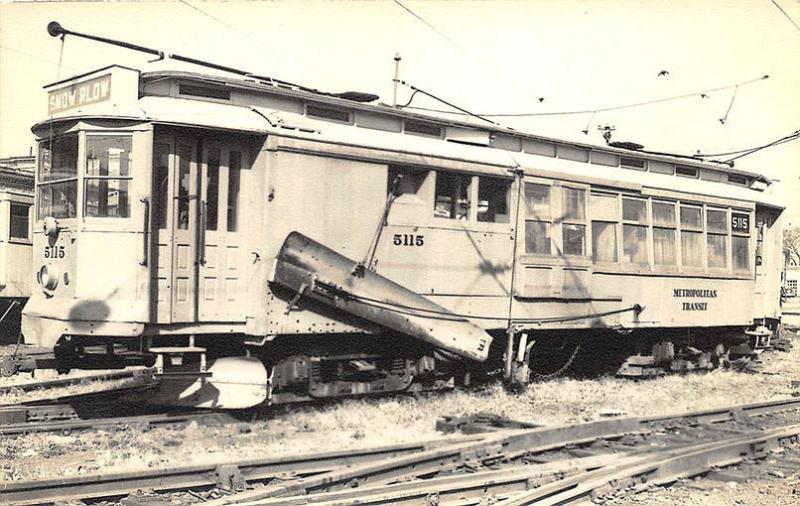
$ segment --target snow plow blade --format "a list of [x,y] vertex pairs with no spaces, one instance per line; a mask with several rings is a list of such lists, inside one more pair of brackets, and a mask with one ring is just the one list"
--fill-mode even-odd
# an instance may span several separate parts
[[424,297],[370,270],[358,268],[358,263],[297,232],[292,232],[286,239],[275,261],[270,281],[295,292],[301,298],[308,298],[384,327],[421,340],[458,356],[481,362],[486,360],[492,338],[489,334],[468,320],[430,301]]

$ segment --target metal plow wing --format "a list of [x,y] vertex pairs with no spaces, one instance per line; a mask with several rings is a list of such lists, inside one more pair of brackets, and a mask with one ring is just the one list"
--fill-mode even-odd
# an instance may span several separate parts
[[275,261],[270,281],[311,299],[392,330],[417,338],[437,347],[460,356],[481,362],[486,360],[492,338],[488,333],[466,319],[430,301],[424,297],[372,271],[357,269],[358,263],[297,232],[292,232],[286,239]]

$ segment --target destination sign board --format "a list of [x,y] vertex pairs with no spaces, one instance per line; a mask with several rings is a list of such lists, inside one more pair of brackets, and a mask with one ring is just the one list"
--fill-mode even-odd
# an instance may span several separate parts
[[735,232],[749,232],[749,218],[750,218],[748,214],[733,212],[731,220],[732,230]]
[[53,114],[91,104],[109,100],[111,96],[111,73],[88,80],[73,84],[69,86],[48,92],[49,103],[49,114]]

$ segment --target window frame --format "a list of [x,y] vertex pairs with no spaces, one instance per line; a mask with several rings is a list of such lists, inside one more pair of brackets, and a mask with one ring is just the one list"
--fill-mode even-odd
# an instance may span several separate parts
[[[420,198],[430,192],[429,216],[431,225],[437,228],[453,228],[464,229],[467,224],[469,230],[478,231],[493,231],[508,230],[515,227],[515,218],[517,183],[514,177],[505,177],[495,174],[473,171],[465,171],[453,170],[434,166],[426,167],[407,166],[407,167],[430,172],[421,185],[419,194]],[[467,194],[469,198],[469,211],[465,219],[461,219],[445,217],[435,215],[436,207],[436,186],[441,173],[458,176],[468,180],[469,190]],[[480,178],[492,178],[509,182],[508,190],[509,222],[478,221],[479,190]]]
[[[623,193],[620,197],[620,232],[619,239],[620,245],[619,264],[622,270],[637,272],[651,272],[653,264],[652,227],[651,211],[649,202],[651,197],[640,195],[633,195]],[[644,240],[646,261],[643,263],[625,261],[625,234],[626,226],[643,228],[645,233]],[[642,221],[637,220],[625,219],[625,199],[636,201],[642,201],[644,205],[644,217]]]
[[[28,245],[32,244],[33,236],[33,229],[32,225],[35,217],[35,207],[33,201],[25,202],[18,200],[8,199],[8,231],[6,239],[9,243],[16,244],[24,244]],[[13,236],[11,223],[14,216],[12,211],[14,206],[23,206],[27,207],[27,225],[26,236],[25,238]]]
[[[561,236],[558,243],[561,247],[561,252],[560,256],[571,258],[587,258],[591,261],[592,255],[590,245],[591,243],[590,228],[588,216],[588,202],[591,188],[570,183],[565,184],[560,185],[561,189],[559,193],[561,198],[560,211],[560,225],[559,229]],[[565,240],[565,231],[567,225],[583,227],[583,252],[580,254],[566,253]],[[579,191],[583,195],[582,204],[582,218],[577,218],[567,217],[567,213],[566,204],[568,200],[567,195],[569,191]]]
[[[753,234],[754,225],[754,213],[750,210],[740,209],[742,208],[730,207],[728,214],[728,226],[730,233],[730,259],[731,271],[736,275],[750,274],[754,273],[754,269],[756,253],[755,248],[755,234]],[[734,256],[733,242],[736,237],[743,237],[747,239],[747,269],[737,268],[735,263]],[[748,217],[748,231],[746,232],[733,230],[733,213],[740,214],[746,214]]]
[[[650,232],[652,236],[652,264],[655,271],[662,272],[672,272],[676,273],[679,271],[681,250],[678,244],[681,241],[678,227],[680,204],[676,201],[649,197],[650,217]],[[670,264],[662,264],[656,262],[656,232],[663,230],[668,230],[672,232],[673,241],[674,263]],[[655,214],[654,209],[656,205],[671,205],[673,210],[673,219],[672,224],[662,223],[656,223]]]
[[[131,131],[88,131],[84,132],[83,155],[79,163],[83,169],[79,169],[80,183],[78,190],[82,200],[80,207],[82,221],[109,220],[119,223],[128,223],[133,217],[135,210],[133,194],[135,181],[133,176],[135,164],[134,154],[136,149],[135,132]],[[128,137],[130,141],[130,146],[128,166],[128,172],[126,176],[118,175],[110,176],[88,175],[88,148],[91,137]],[[97,216],[88,214],[88,201],[87,194],[89,187],[89,180],[107,181],[114,180],[120,181],[124,180],[128,182],[128,203],[129,211],[128,216]]]
[[[533,258],[553,258],[558,256],[554,254],[554,245],[555,241],[554,234],[554,216],[553,212],[554,204],[554,185],[550,181],[535,179],[537,180],[523,180],[522,185],[522,205],[524,206],[523,227],[523,234],[522,247],[523,255]],[[544,223],[549,236],[549,252],[545,253],[527,251],[527,223],[529,222]],[[527,185],[536,185],[548,188],[548,198],[547,215],[543,216],[533,215],[528,217],[528,210],[526,192]]]
[[[74,182],[75,186],[74,207],[74,216],[62,217],[58,217],[59,220],[77,220],[81,215],[82,209],[82,177],[81,168],[84,155],[85,133],[81,131],[69,131],[38,139],[37,144],[37,153],[35,175],[34,195],[35,199],[35,221],[40,221],[47,217],[42,215],[41,208],[41,190],[46,187],[70,182]],[[52,141],[58,139],[62,139],[74,136],[77,148],[76,151],[75,174],[73,176],[41,181],[42,147],[43,143],[52,145]],[[51,151],[51,165],[52,167],[52,149]]]
[[[704,227],[706,242],[705,241],[706,251],[706,264],[708,273],[721,272],[731,273],[732,269],[732,259],[731,250],[732,246],[730,221],[731,217],[730,207],[726,207],[711,205],[705,205],[705,216]],[[725,266],[711,266],[710,257],[708,250],[712,237],[723,237],[725,242],[724,246],[725,262]],[[724,214],[724,219],[725,231],[712,231],[709,226],[709,216],[711,212],[720,212]]]

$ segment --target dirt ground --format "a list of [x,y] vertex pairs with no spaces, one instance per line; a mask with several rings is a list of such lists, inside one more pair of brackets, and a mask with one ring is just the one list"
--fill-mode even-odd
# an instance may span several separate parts
[[[722,370],[639,381],[607,377],[591,380],[561,378],[533,384],[522,394],[511,394],[497,384],[478,390],[450,392],[432,395],[370,398],[279,408],[267,408],[235,424],[204,426],[193,423],[183,429],[160,427],[147,431],[131,428],[69,434],[35,434],[19,437],[0,438],[0,480],[45,479],[97,473],[112,469],[117,472],[182,464],[319,452],[439,438],[434,422],[442,416],[487,412],[544,425],[572,423],[599,419],[607,411],[629,416],[671,413],[789,397],[794,391],[791,382],[800,380],[800,339],[794,338],[791,352],[768,351],[762,355],[763,365],[759,374]],[[777,476],[754,470],[747,480],[736,482],[706,480],[682,482],[613,501],[618,504],[712,505],[800,504],[800,468],[790,466]]]

